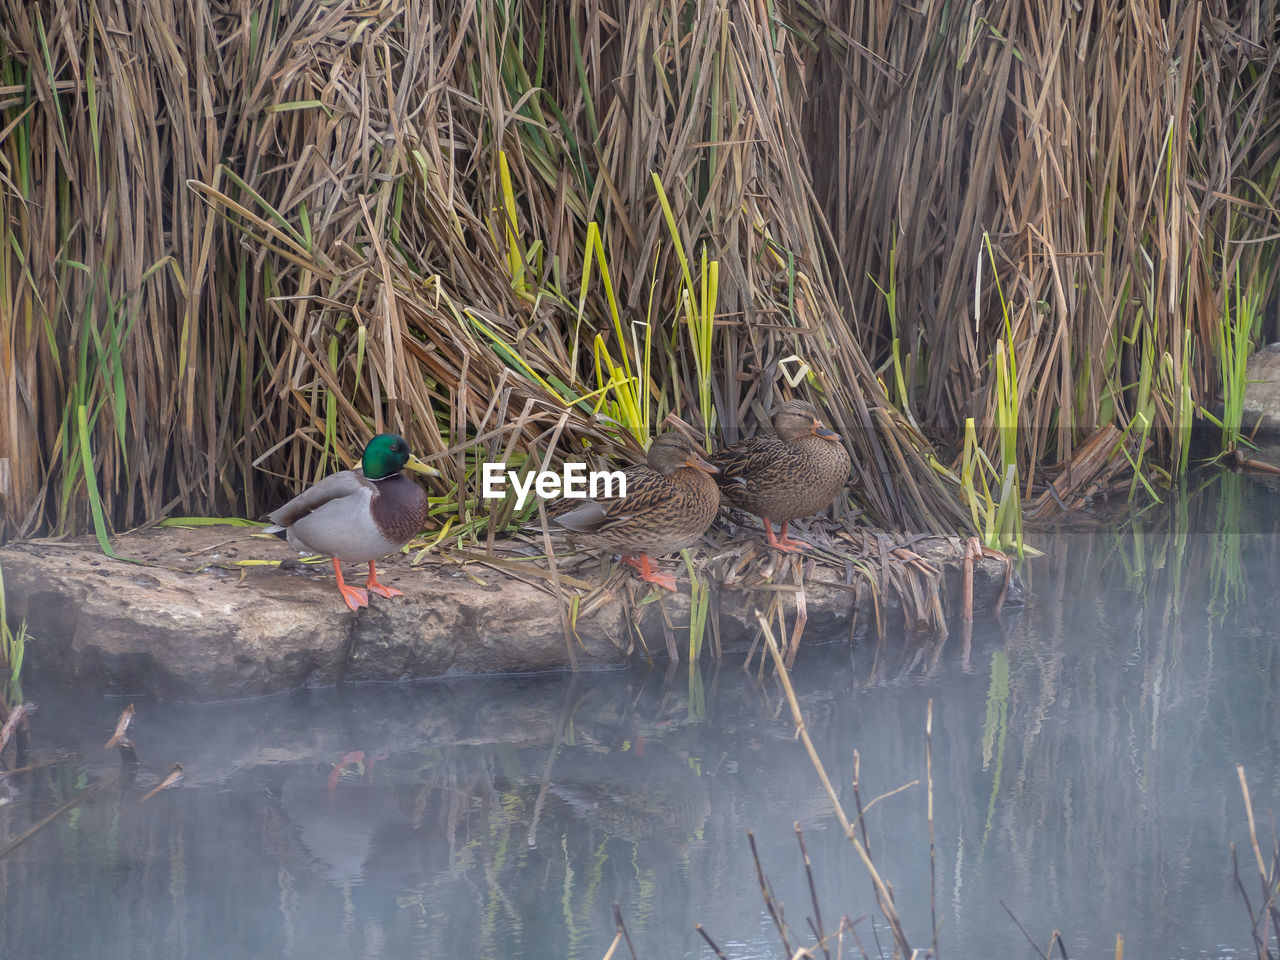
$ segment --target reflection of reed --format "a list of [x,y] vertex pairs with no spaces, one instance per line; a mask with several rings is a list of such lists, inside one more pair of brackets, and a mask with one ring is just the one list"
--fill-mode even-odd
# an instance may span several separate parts
[[119,784],[119,776],[113,774],[103,778],[80,790],[69,799],[0,848],[0,860],[2,860],[37,833],[55,822],[76,808],[92,799],[95,795],[109,787]]
[[1242,540],[1243,496],[1246,479],[1242,473],[1222,473],[1217,478],[1218,495],[1215,504],[1212,539],[1208,557],[1211,604],[1210,608],[1220,625],[1229,612],[1240,605],[1246,594],[1245,573],[1242,552]]
[[[996,845],[1015,889],[1048,892],[1049,900],[1036,908],[1064,914],[1083,899],[1129,915],[1162,917],[1187,908],[1188,891],[1214,883],[1204,864],[1220,862],[1226,851],[1205,844],[1231,817],[1230,777],[1204,779],[1222,740],[1252,742],[1274,753],[1272,732],[1280,721],[1274,690],[1278,666],[1271,626],[1277,615],[1271,578],[1277,562],[1276,516],[1242,476],[1221,474],[1198,497],[1175,497],[1170,507],[1110,536],[1053,536],[1034,576],[1034,615],[1010,633],[1009,736],[1002,783],[992,783],[991,834],[978,854],[981,873],[988,845]],[[1258,682],[1243,681],[1241,661],[1256,662]],[[1139,868],[1147,880],[1133,883]]]

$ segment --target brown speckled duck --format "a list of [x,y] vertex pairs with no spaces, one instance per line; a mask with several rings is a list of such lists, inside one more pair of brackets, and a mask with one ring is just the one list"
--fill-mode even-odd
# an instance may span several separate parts
[[551,520],[570,532],[571,539],[584,548],[621,553],[623,561],[637,570],[644,581],[675,591],[675,576],[657,573],[651,565],[651,558],[675,552],[694,544],[710,525],[717,512],[720,497],[716,483],[711,476],[717,469],[705,460],[696,446],[683,436],[668,431],[654,439],[648,451],[647,462],[626,468],[626,496],[559,502]]
[[[269,515],[273,526],[266,529],[299,549],[331,556],[339,591],[351,611],[368,605],[368,591],[388,598],[403,593],[377,581],[375,561],[399,549],[421,530],[427,518],[428,502],[425,491],[401,471],[406,468],[431,476],[440,475],[413,456],[405,440],[393,434],[381,434],[373,438],[364,450],[361,469],[342,471],[324,478]],[[368,562],[369,568],[365,589],[345,584],[340,565],[341,561]]]
[[[742,441],[720,451],[710,459],[721,471],[717,478],[726,502],[762,517],[770,546],[785,552],[807,549],[808,544],[787,537],[788,521],[813,515],[828,507],[848,480],[852,461],[838,434],[826,427],[814,407],[804,400],[792,400],[783,404],[774,415],[775,437],[756,437]],[[770,523],[775,520],[781,522],[781,537],[776,539]]]

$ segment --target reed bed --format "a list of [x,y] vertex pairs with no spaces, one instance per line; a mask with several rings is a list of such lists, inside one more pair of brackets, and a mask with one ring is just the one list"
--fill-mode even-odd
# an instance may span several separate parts
[[527,521],[509,504],[479,500],[476,463],[635,458],[656,428],[677,421],[711,446],[757,431],[774,392],[802,393],[822,404],[855,453],[854,502],[836,507],[886,528],[984,532],[989,546],[1009,542],[1021,504],[1044,494],[1041,462],[1068,474],[1074,452],[1105,428],[1121,438],[1093,460],[1126,461],[1131,476],[1167,478],[1186,468],[1188,428],[1264,329],[1274,334],[1280,164],[1280,43],[1275,0],[1231,4],[867,4],[485,0],[473,3],[314,0],[264,7],[236,1],[0,0],[0,537],[95,530],[100,537],[175,513],[261,516],[295,488],[344,465],[373,431],[397,430],[445,472],[434,488],[436,517],[475,538]]

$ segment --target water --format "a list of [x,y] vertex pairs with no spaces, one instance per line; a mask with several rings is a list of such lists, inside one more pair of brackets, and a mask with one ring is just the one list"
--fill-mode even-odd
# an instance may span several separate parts
[[[813,909],[792,823],[801,824],[826,929],[848,914],[869,954],[889,941],[864,868],[844,840],[774,682],[758,683],[733,661],[690,678],[687,670],[472,680],[316,691],[259,701],[203,706],[138,702],[133,738],[144,764],[133,786],[111,786],[0,859],[0,957],[197,958],[602,958],[614,934],[611,903],[618,902],[641,960],[713,956],[693,927],[699,922],[733,960],[783,957],[781,941],[765,910],[746,832],[753,831],[763,870],[802,944]],[[805,647],[793,677],[811,733],[851,816],[854,750],[860,755],[862,802],[916,782],[870,808],[866,828],[877,867],[892,884],[911,945],[928,947],[932,922],[924,721],[933,700],[934,898],[942,955],[953,958],[1036,957],[1013,918],[1042,949],[1059,929],[1073,958],[1113,958],[1118,933],[1127,959],[1254,956],[1247,907],[1232,882],[1231,843],[1254,909],[1261,900],[1235,764],[1245,766],[1265,857],[1273,844],[1277,802],[1277,559],[1280,519],[1273,490],[1229,475],[1167,509],[1151,510],[1123,529],[1037,536],[1047,556],[1028,564],[1029,606],[933,646],[890,636],[880,645]],[[115,752],[102,749],[123,703],[28,690],[44,707],[33,723],[33,760],[75,756],[13,780],[14,802],[0,808],[0,838],[15,836],[87,784],[120,771]],[[185,763],[186,783],[139,802],[176,760]]]

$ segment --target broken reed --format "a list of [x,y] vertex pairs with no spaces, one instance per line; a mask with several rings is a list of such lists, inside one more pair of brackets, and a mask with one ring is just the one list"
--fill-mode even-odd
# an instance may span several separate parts
[[1264,860],[1255,820],[1253,805],[1244,766],[1238,763],[1236,768],[1244,805],[1251,849],[1259,887],[1256,906],[1249,894],[1242,876],[1235,844],[1231,844],[1231,857],[1234,885],[1243,900],[1251,922],[1251,930],[1258,960],[1267,960],[1274,955],[1271,948],[1273,940],[1280,941],[1280,904],[1276,903],[1280,890],[1280,842],[1273,836],[1268,860]]
[[2,568],[0,571],[0,671],[3,671],[4,683],[0,690],[0,712],[7,712],[7,705],[23,703],[23,696],[20,678],[25,654],[26,642],[28,638],[26,620],[20,622],[16,631],[10,627],[7,614],[5,587]]
[[[439,521],[476,536],[527,519],[477,499],[476,459],[632,459],[671,415],[715,445],[757,432],[781,389],[819,399],[855,452],[854,498],[872,522],[896,528],[982,531],[988,543],[1015,542],[1021,506],[1039,494],[1038,463],[1064,462],[1103,427],[1121,433],[1108,458],[1123,459],[1139,486],[1187,469],[1189,424],[1226,381],[1240,382],[1238,357],[1275,309],[1280,110],[1272,0],[1216,8],[1185,2],[1133,16],[1127,4],[915,6],[889,0],[831,8],[790,0],[769,8],[709,1],[644,7],[617,0],[409,5],[308,0],[249,13],[230,3],[0,2],[0,461],[8,461],[1,534],[95,530],[99,536],[171,513],[260,516],[284,496],[351,459],[372,432],[396,429],[445,472],[433,488]],[[1237,323],[1235,277],[1255,310],[1244,339],[1221,340],[1223,322]],[[945,464],[925,436],[959,441],[972,420],[963,455]]]

